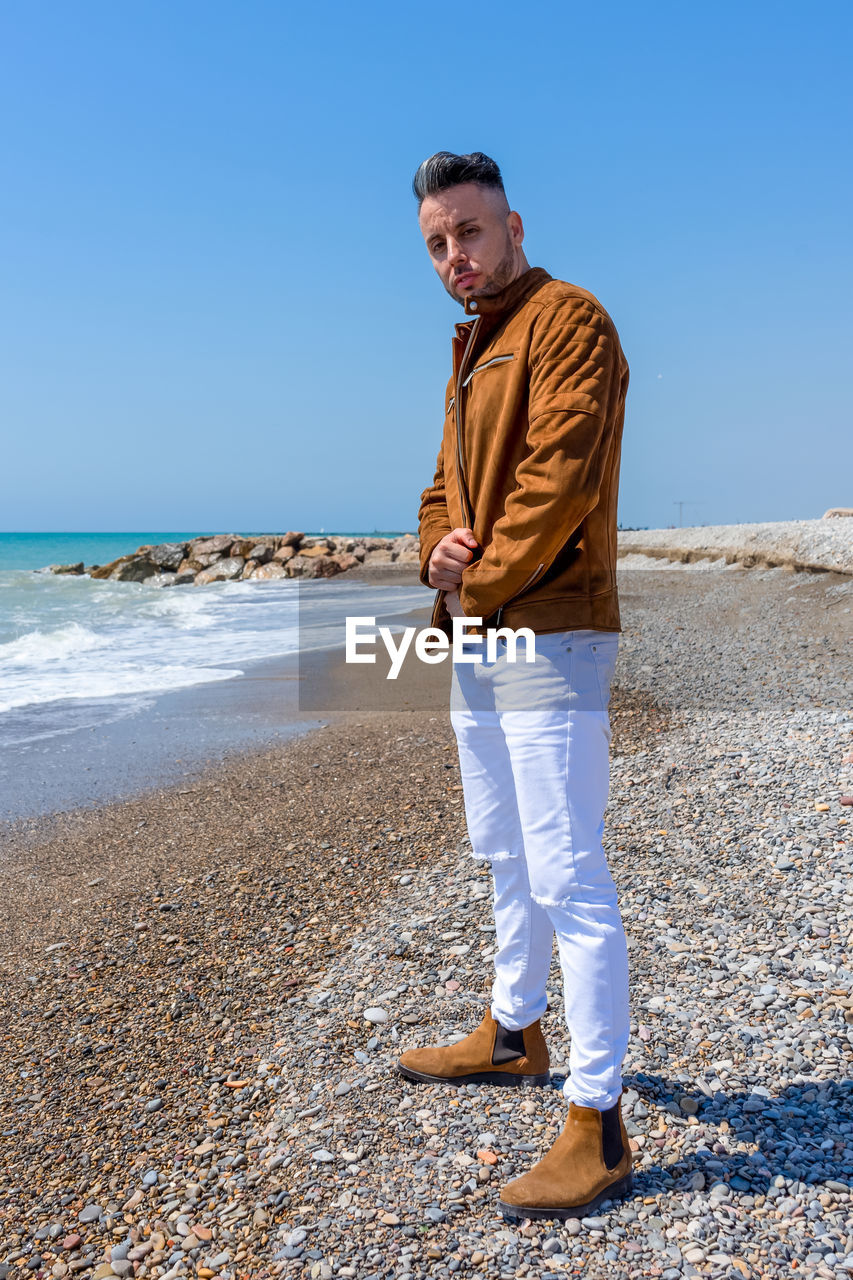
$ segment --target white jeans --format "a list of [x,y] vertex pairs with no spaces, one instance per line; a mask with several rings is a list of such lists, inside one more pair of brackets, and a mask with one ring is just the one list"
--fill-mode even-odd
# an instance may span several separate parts
[[628,1043],[628,968],[626,943],[614,886],[602,847],[603,817],[608,795],[610,729],[608,711],[610,685],[618,651],[618,632],[580,631],[536,634],[536,662],[528,665],[520,642],[516,662],[508,662],[503,641],[493,662],[484,661],[454,665],[450,715],[457,739],[467,822],[474,857],[491,862],[497,944],[491,1014],[509,1030],[523,1029],[542,1016],[547,1006],[546,989],[555,932],[563,977],[565,1015],[571,1039],[570,1074],[563,1089],[567,1100],[605,1110],[618,1100],[622,1085],[621,1067]]

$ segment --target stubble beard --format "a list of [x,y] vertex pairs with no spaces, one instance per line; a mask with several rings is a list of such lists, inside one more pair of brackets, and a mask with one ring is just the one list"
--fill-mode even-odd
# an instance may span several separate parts
[[464,306],[466,298],[483,297],[489,297],[497,295],[512,282],[516,275],[516,257],[510,236],[507,233],[506,253],[495,269],[487,278],[483,285],[472,292],[464,295],[458,294],[449,283],[446,289],[454,299]]

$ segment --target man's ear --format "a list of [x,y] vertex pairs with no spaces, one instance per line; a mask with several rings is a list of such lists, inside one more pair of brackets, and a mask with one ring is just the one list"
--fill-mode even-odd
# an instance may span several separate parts
[[522,220],[519,214],[515,211],[511,211],[507,216],[507,224],[513,244],[517,247],[523,243],[524,237],[524,230]]

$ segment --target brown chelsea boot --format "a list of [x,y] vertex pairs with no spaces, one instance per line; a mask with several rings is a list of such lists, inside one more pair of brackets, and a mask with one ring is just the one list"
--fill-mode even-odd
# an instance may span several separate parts
[[503,1188],[499,1207],[505,1218],[512,1220],[581,1218],[590,1215],[603,1201],[628,1194],[632,1187],[632,1159],[628,1138],[622,1118],[621,1099],[605,1112],[571,1103],[563,1130],[545,1156],[529,1171]]
[[431,1046],[407,1051],[398,1059],[397,1070],[405,1077],[413,1081],[457,1085],[481,1083],[511,1086],[544,1086],[550,1082],[548,1050],[538,1020],[522,1031],[510,1031],[497,1022],[488,1008],[479,1027],[461,1041],[447,1046]]

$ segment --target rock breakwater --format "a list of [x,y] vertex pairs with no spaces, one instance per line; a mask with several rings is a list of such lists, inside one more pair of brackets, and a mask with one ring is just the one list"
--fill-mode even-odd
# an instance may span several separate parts
[[281,534],[249,535],[227,534],[156,545],[146,545],[105,565],[86,566],[82,563],[49,566],[46,571],[54,574],[75,575],[88,574],[91,578],[118,581],[143,582],[162,587],[189,585],[201,586],[216,582],[242,580],[270,580],[286,578],[329,578],[351,570],[368,568],[415,567],[419,564],[419,541],[416,535],[406,534],[395,537],[330,535],[308,536],[301,532],[291,531]]

